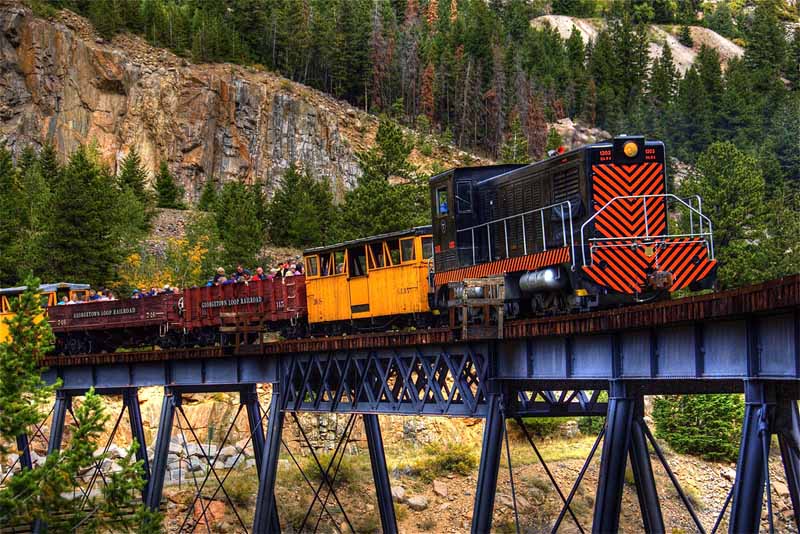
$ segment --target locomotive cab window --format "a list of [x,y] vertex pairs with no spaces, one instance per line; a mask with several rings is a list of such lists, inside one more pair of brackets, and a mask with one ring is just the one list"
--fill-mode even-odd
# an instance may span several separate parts
[[308,277],[317,277],[319,274],[319,257],[317,256],[306,257],[306,269]]
[[472,184],[469,182],[456,183],[456,197],[457,213],[461,214],[464,213],[472,213]]
[[400,240],[401,246],[401,258],[403,263],[410,262],[415,260],[415,255],[414,238],[409,238]]
[[436,190],[436,196],[437,212],[440,217],[445,216],[449,214],[448,193],[447,187],[441,187]]
[[431,236],[427,236],[422,238],[422,258],[425,260],[432,258],[434,254],[433,244],[433,240]]
[[361,246],[348,249],[348,272],[350,277],[358,277],[367,275],[367,264],[366,247]]

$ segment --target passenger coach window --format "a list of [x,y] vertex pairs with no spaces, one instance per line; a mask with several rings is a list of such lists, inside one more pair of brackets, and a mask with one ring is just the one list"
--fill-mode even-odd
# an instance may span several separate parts
[[433,257],[433,241],[432,237],[422,237],[422,251],[423,259],[427,260]]
[[328,276],[333,274],[334,270],[334,266],[332,260],[332,254],[326,254],[321,256],[320,255],[321,269],[321,276]]
[[387,240],[387,245],[392,265],[400,265],[400,247],[399,240]]
[[334,253],[335,269],[335,274],[343,274],[345,271],[344,255],[344,251],[338,251]]
[[310,277],[318,276],[319,272],[319,259],[317,256],[314,256],[306,258],[306,268],[307,272]]
[[439,215],[442,216],[449,214],[447,187],[437,188],[436,197]]
[[349,276],[354,277],[363,276],[367,274],[366,248],[363,246],[359,247],[348,249],[349,267]]
[[405,262],[413,261],[415,258],[414,242],[414,238],[402,239],[401,241],[402,261]]
[[469,213],[472,211],[471,204],[471,183],[465,182],[456,184],[456,191],[457,213]]
[[370,245],[372,256],[374,260],[373,268],[381,268],[386,266],[384,251],[383,246],[383,242]]

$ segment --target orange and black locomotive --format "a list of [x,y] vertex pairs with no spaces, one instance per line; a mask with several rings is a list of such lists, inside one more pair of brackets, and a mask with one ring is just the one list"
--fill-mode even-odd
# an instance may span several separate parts
[[506,316],[575,311],[653,299],[678,290],[710,288],[715,280],[712,228],[699,198],[681,199],[667,191],[664,143],[633,136],[621,136],[609,141],[584,146],[532,164],[453,169],[433,177],[430,181],[435,262],[433,307],[450,307],[462,297],[482,298],[486,285],[467,283],[471,280],[494,277],[502,285]]

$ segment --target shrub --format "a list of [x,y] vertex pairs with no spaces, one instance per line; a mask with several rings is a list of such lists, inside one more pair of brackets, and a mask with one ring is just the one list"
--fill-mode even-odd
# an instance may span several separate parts
[[529,417],[523,418],[523,422],[527,430],[532,434],[539,437],[547,437],[557,433],[562,423],[567,420],[563,418],[549,417]]
[[676,452],[692,454],[711,461],[733,461],[737,459],[744,405],[742,395],[706,394],[704,395],[678,395],[658,397],[654,400],[653,417],[656,427],[656,436],[666,441]]
[[425,456],[417,464],[415,470],[423,480],[430,481],[439,476],[450,474],[468,475],[472,473],[477,466],[477,457],[471,448],[467,445],[459,443],[435,443],[425,447]]
[[[601,416],[582,416],[584,417],[579,417],[577,422],[579,431],[583,434],[587,435],[596,436],[600,431],[605,423],[605,417]],[[599,395],[598,402],[608,402],[608,395],[606,391],[602,391]]]

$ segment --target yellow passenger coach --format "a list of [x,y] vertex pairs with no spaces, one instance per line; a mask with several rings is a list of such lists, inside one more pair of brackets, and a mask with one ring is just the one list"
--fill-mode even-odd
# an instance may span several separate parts
[[387,326],[413,324],[414,314],[429,313],[428,291],[433,255],[431,227],[427,226],[306,250],[304,254],[308,313],[308,320],[311,325],[336,321],[349,321],[363,329],[382,328]]

